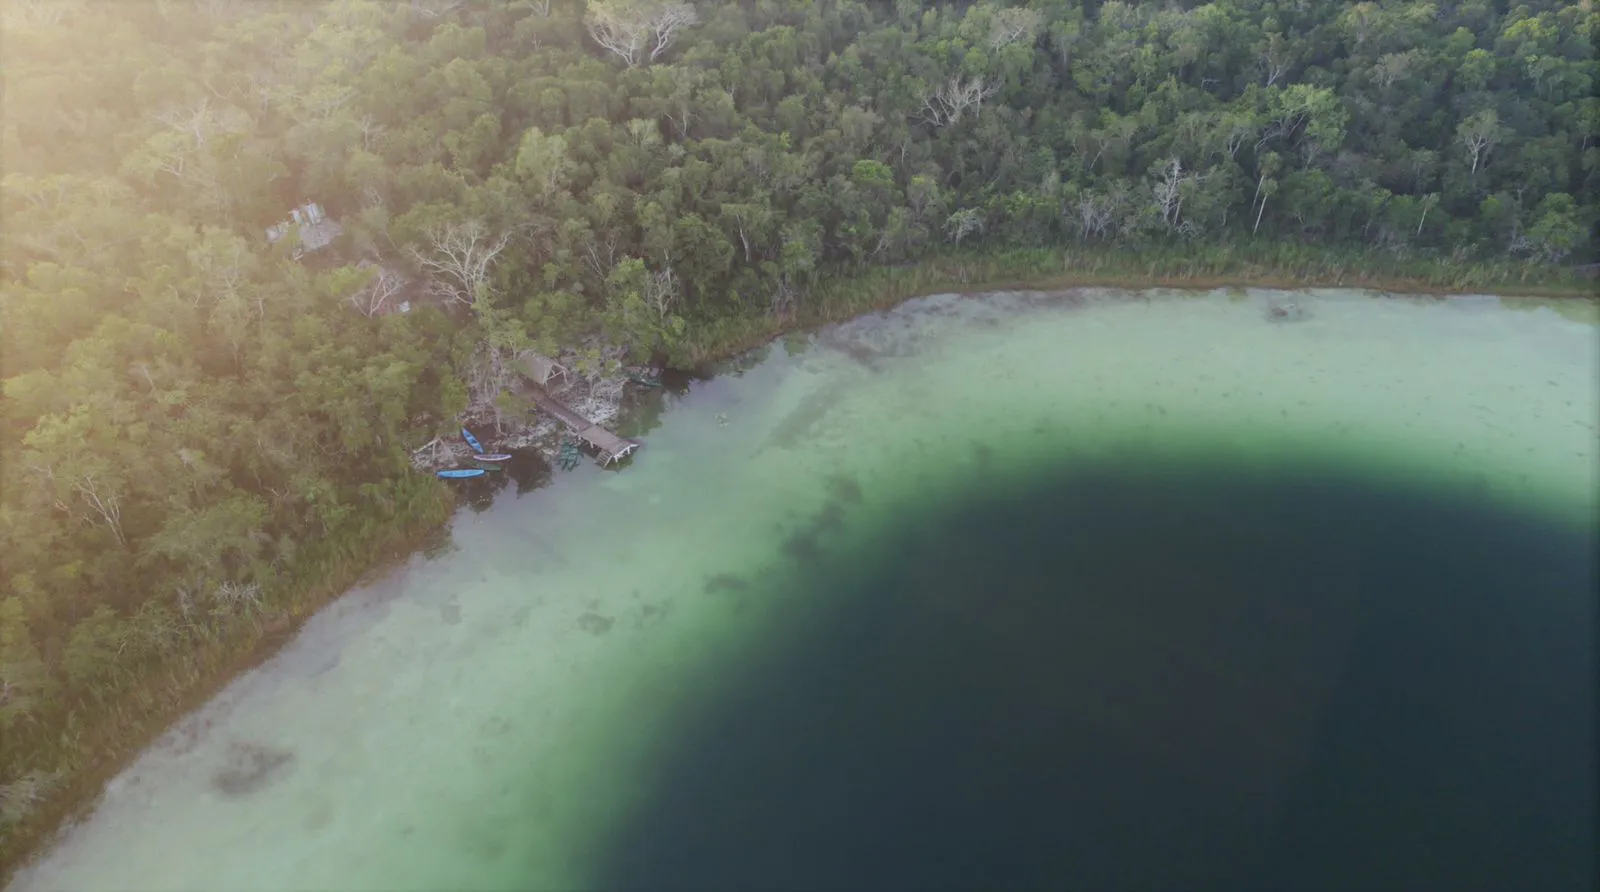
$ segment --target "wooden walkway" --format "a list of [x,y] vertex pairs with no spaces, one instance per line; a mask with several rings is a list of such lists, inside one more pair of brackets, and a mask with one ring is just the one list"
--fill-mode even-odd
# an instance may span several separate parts
[[625,457],[639,447],[637,442],[622,438],[589,420],[552,396],[545,388],[526,380],[518,390],[538,406],[557,418],[581,438],[596,448],[601,454],[602,464],[609,464]]

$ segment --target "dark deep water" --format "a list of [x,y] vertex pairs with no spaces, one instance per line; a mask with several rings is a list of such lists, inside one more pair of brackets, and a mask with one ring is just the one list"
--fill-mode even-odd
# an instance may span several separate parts
[[1465,493],[1421,492],[1321,468],[1273,475],[1131,463],[1033,478],[1013,488],[974,479],[968,493],[931,494],[899,511],[888,532],[841,547],[860,496],[856,481],[836,481],[830,508],[790,535],[788,569],[738,584],[781,605],[783,630],[690,711],[650,768],[657,781],[605,845],[595,890],[945,889],[1198,890],[1581,890],[1595,886],[1595,543],[1590,533],[1507,512]]

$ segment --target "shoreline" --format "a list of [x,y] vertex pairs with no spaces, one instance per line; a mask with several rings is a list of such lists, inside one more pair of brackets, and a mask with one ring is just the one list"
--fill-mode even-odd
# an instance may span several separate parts
[[[351,590],[389,573],[413,557],[442,532],[460,509],[453,499],[440,519],[414,530],[398,531],[375,549],[372,559],[360,568],[350,567],[287,600],[281,612],[240,641],[222,641],[200,649],[191,665],[152,674],[128,693],[139,704],[134,715],[111,713],[85,735],[90,741],[84,766],[74,772],[0,842],[0,889],[7,888],[17,872],[58,842],[62,831],[94,810],[108,784],[185,715],[204,705],[232,682],[280,651],[312,616]],[[912,298],[940,293],[974,294],[997,291],[1055,291],[1075,288],[1162,289],[1207,291],[1225,288],[1295,290],[1334,288],[1374,291],[1387,296],[1443,297],[1473,294],[1597,302],[1593,281],[1558,285],[1505,283],[1498,286],[1451,287],[1416,278],[1380,275],[1336,278],[1279,274],[1204,275],[1107,273],[1067,269],[1030,275],[998,269],[970,269],[966,260],[945,258],[905,267],[876,269],[821,289],[814,309],[784,318],[770,316],[730,321],[706,341],[694,346],[691,367],[699,368],[736,357],[779,339],[896,306]],[[531,447],[544,451],[535,437]]]
[[[1232,275],[1222,272],[1197,275],[1175,270],[1145,273],[1072,269],[1074,255],[1063,253],[1050,259],[1068,268],[1057,271],[1038,270],[1038,257],[1023,257],[1017,266],[1033,267],[1034,272],[1006,270],[1008,259],[934,260],[898,267],[878,268],[834,286],[813,309],[787,317],[746,318],[727,323],[738,328],[699,347],[690,365],[696,367],[727,360],[791,334],[806,333],[869,313],[883,311],[911,299],[941,293],[975,294],[1000,291],[1063,291],[1078,288],[1110,288],[1134,291],[1161,289],[1197,291],[1252,288],[1289,291],[1325,289],[1366,290],[1387,297],[1416,296],[1437,298],[1483,294],[1504,298],[1539,299],[1592,304],[1600,309],[1600,281],[1584,280],[1556,283],[1501,282],[1460,287],[1429,281],[1426,277],[1377,274],[1321,276],[1246,269]],[[861,280],[871,281],[877,296],[860,297]],[[968,274],[968,261],[978,266],[976,277]],[[1003,269],[982,269],[992,263]]]

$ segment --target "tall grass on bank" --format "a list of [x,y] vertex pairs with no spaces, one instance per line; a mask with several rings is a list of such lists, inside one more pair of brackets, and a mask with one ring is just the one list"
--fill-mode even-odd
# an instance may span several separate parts
[[1356,249],[1281,242],[1277,243],[1167,246],[1122,250],[1079,247],[1012,249],[990,246],[954,251],[896,267],[836,268],[827,271],[793,315],[749,314],[696,322],[683,345],[681,359],[687,366],[711,362],[758,345],[791,330],[813,327],[894,305],[910,298],[944,291],[1045,290],[1085,287],[1145,288],[1150,287],[1209,288],[1231,286],[1288,288],[1342,287],[1422,294],[1477,293],[1545,297],[1595,297],[1595,282],[1564,269],[1518,260],[1459,262],[1444,257],[1398,257]]

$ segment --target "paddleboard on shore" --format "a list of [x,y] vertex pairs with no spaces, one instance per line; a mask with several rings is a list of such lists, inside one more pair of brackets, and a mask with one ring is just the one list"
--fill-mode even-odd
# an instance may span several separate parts
[[463,427],[461,432],[466,442],[472,449],[475,453],[484,453],[487,451],[478,439],[467,429]]
[[475,469],[458,469],[442,470],[437,472],[437,476],[441,478],[452,479],[456,479],[469,478],[481,476],[487,473],[484,469],[479,468]]
[[494,453],[492,454],[478,454],[473,456],[474,460],[482,462],[502,462],[507,461],[513,457],[510,453]]

